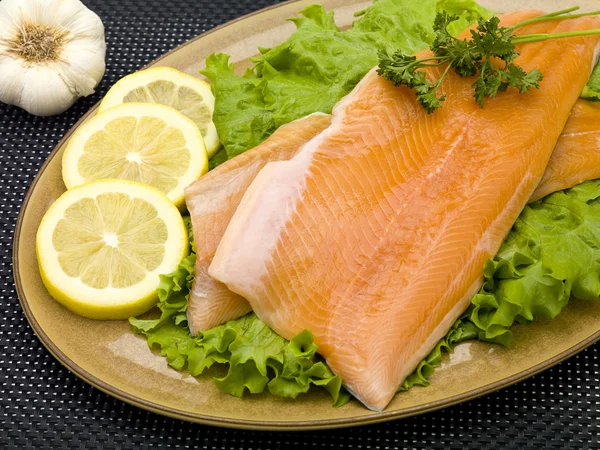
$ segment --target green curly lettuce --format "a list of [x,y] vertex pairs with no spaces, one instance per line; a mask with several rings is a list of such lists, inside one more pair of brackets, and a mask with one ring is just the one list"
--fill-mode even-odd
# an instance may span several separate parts
[[591,101],[600,101],[600,61],[594,69],[588,83],[582,92],[581,97]]
[[[209,161],[211,169],[263,141],[281,125],[316,111],[329,113],[336,102],[347,93],[377,61],[377,49],[385,45],[409,53],[427,47],[432,40],[431,23],[439,10],[462,15],[450,30],[454,35],[480,17],[488,18],[491,13],[470,0],[376,0],[372,6],[357,14],[358,19],[348,31],[339,31],[332,16],[319,5],[311,5],[301,12],[302,17],[291,19],[298,29],[287,41],[271,49],[261,48],[254,67],[242,77],[235,75],[227,54],[211,55],[203,72],[211,81],[216,100],[214,120],[224,147]],[[510,346],[513,323],[528,323],[539,317],[555,317],[573,296],[591,301],[599,296],[600,226],[600,182],[591,181],[566,191],[554,194],[526,207],[495,258],[484,265],[485,283],[467,310],[432,351],[398,389],[404,391],[414,386],[427,386],[429,377],[441,363],[443,355],[465,340],[476,339]],[[251,314],[193,337],[188,330],[186,314],[195,258],[193,251],[173,273],[161,276],[159,291],[160,318],[149,320],[130,318],[135,331],[146,336],[150,347],[158,347],[172,367],[199,375],[215,363],[228,365],[227,376],[214,380],[220,390],[237,396],[269,390],[273,394],[291,398],[308,391],[311,385],[322,386],[329,391],[337,405],[347,402],[349,398],[340,381],[319,357],[310,332],[305,331],[288,342]],[[581,97],[600,101],[600,63],[595,69]]]
[[[414,386],[428,386],[429,378],[442,361],[443,354],[450,352],[460,342],[475,339],[510,346],[512,335],[510,328],[516,323],[527,324],[539,318],[553,318],[560,313],[572,296],[584,300],[597,300],[600,295],[600,180],[592,180],[570,189],[552,194],[525,207],[494,259],[486,262],[484,269],[485,281],[479,293],[474,296],[469,307],[432,351],[400,386],[398,391],[405,391]],[[261,392],[266,388],[273,394],[291,398],[308,391],[311,385],[322,386],[330,392],[336,405],[345,404],[350,397],[341,386],[341,381],[316,354],[317,348],[309,331],[304,331],[289,342],[279,336],[252,314],[192,337],[187,327],[185,312],[193,278],[194,253],[184,259],[175,272],[161,277],[159,293],[161,316],[153,320],[129,319],[136,331],[147,336],[149,347],[158,346],[170,365],[179,370],[187,369],[196,376],[215,363],[228,364],[227,376],[214,380],[220,390],[237,396]]]
[[525,207],[496,257],[486,262],[484,270],[485,281],[481,290],[472,300],[473,308],[469,318],[481,331],[478,337],[482,340],[509,345],[512,335],[510,328],[514,322],[526,324],[538,318],[553,318],[560,313],[572,296],[582,300],[597,300],[600,294],[600,180],[594,180],[548,196]]
[[300,17],[290,19],[296,26],[296,31],[283,43],[273,48],[259,48],[260,56],[252,59],[255,65],[242,76],[237,76],[227,54],[210,55],[206,61],[206,68],[202,72],[210,81],[216,100],[213,119],[224,147],[223,153],[211,164],[211,168],[225,161],[224,156],[231,158],[261,143],[280,126],[317,111],[330,113],[335,103],[352,90],[364,75],[378,63],[377,49],[388,47],[410,53],[426,48],[434,39],[432,26],[436,13],[442,9],[461,15],[461,19],[453,24],[453,31],[457,32],[479,18],[491,16],[491,12],[481,7],[474,0],[376,0],[373,5],[363,11],[350,29],[341,32],[334,21],[333,12],[326,12],[321,5],[310,5],[303,10]]
[[186,314],[189,296],[194,278],[194,266],[196,261],[195,244],[194,244],[191,220],[189,216],[184,216],[184,220],[188,233],[188,238],[191,250],[190,254],[182,260],[175,271],[169,274],[160,275],[160,280],[158,290],[158,306],[161,312],[161,316],[157,319],[148,320],[144,319],[130,318],[129,321],[134,327],[137,332],[142,333],[150,332],[159,328],[164,324],[171,321],[176,325],[184,324],[187,320]]
[[[162,314],[156,319],[143,319],[129,318],[130,322],[136,332],[145,336],[150,348],[158,347],[170,366],[178,370],[187,370],[194,376],[198,376],[216,363],[228,366],[227,374],[221,378],[214,378],[214,382],[221,391],[239,397],[248,393],[255,394],[263,392],[266,388],[274,395],[295,399],[299,394],[308,392],[311,386],[319,386],[327,390],[333,399],[335,407],[349,402],[350,396],[342,387],[341,378],[333,373],[317,353],[318,348],[310,331],[305,330],[288,341],[278,335],[252,313],[192,337],[187,324],[186,310],[194,276],[194,266],[196,254],[192,253],[182,261],[174,272],[160,277],[158,308]],[[187,216],[185,220],[190,232],[190,241],[193,245],[190,221]]]
[[429,385],[429,379],[434,372],[436,368],[440,366],[442,362],[443,354],[452,352],[455,346],[464,341],[476,339],[481,331],[475,324],[468,320],[468,316],[469,312],[467,311],[456,321],[446,335],[436,346],[425,359],[421,361],[415,370],[405,380],[400,386],[398,392],[406,391],[415,386],[421,386],[425,387]]
[[480,291],[471,301],[471,305],[431,353],[404,382],[400,388],[401,392],[415,385],[428,386],[428,379],[441,363],[443,352],[451,352],[455,345],[466,340],[474,339],[509,346],[512,339],[511,327],[516,323],[527,324],[539,318],[555,318],[573,297],[584,300],[597,300],[600,296],[600,180],[592,180],[581,184],[570,189],[552,194],[525,207],[494,259],[486,262],[484,268],[484,283]]
[[228,372],[224,377],[212,379],[221,391],[242,398],[246,393],[255,394],[261,393],[267,388],[271,394],[284,397],[295,398],[300,394],[308,392],[312,385],[324,387],[334,400],[334,406],[344,405],[349,399],[349,395],[342,389],[341,378],[333,374],[329,368],[316,353],[317,349],[311,333],[305,330],[288,341],[278,335],[251,313],[193,337],[184,323],[177,324],[171,319],[152,329],[138,329],[135,321],[131,321],[137,331],[146,335],[150,347],[159,347],[168,364],[178,370],[187,370],[194,376],[198,376],[215,363],[228,365]]

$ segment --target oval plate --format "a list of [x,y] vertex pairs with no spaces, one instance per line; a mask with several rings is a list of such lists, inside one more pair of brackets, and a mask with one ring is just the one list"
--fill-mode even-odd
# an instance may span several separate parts
[[[14,258],[15,283],[23,309],[37,336],[53,355],[72,372],[97,388],[128,403],[165,415],[195,422],[228,427],[280,430],[332,428],[377,422],[409,416],[449,406],[493,391],[522,380],[551,366],[585,348],[600,338],[600,302],[588,303],[575,301],[553,322],[514,327],[513,349],[473,342],[462,343],[431,378],[431,386],[398,394],[383,414],[371,412],[355,401],[341,408],[333,408],[327,394],[316,390],[293,401],[264,394],[240,399],[219,392],[208,375],[196,378],[169,368],[165,359],[148,349],[145,339],[133,334],[127,321],[102,322],[85,319],[70,312],[53,300],[46,291],[40,278],[35,253],[35,234],[42,217],[50,205],[65,190],[61,176],[61,158],[64,144],[76,127],[96,111],[95,106],[67,134],[56,147],[40,170],[24,201],[15,233]],[[239,72],[249,65],[248,58],[254,55],[258,46],[273,46],[285,40],[295,27],[284,19],[294,16],[313,0],[305,0],[282,4],[237,20],[194,39],[149,65],[168,66],[196,75],[211,52],[229,53]],[[368,6],[370,1],[324,0],[325,7],[336,10],[336,22],[343,28],[353,21],[353,13]],[[540,7],[541,1],[497,1],[480,2],[498,12],[527,7]],[[545,10],[556,10],[575,2],[559,0],[546,1],[542,3]],[[577,2],[590,8],[595,0]]]

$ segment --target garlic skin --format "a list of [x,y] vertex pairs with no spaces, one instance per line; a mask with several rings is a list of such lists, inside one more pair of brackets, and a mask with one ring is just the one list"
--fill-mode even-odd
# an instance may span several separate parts
[[35,115],[48,116],[65,112],[79,97],[91,95],[104,74],[106,47],[102,20],[78,0],[0,0],[0,102],[18,106]]

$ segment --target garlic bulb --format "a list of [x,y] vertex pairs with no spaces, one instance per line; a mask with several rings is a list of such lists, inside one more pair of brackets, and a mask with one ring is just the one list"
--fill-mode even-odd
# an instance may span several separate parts
[[0,102],[19,106],[32,114],[43,116],[61,113],[70,107],[79,97],[90,95],[104,74],[106,49],[103,24],[98,16],[87,8],[78,0],[0,0]]

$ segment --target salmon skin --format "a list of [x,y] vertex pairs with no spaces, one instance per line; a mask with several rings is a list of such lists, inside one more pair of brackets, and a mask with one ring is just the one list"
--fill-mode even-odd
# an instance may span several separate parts
[[571,187],[588,180],[600,178],[600,103],[583,100],[578,100],[572,111],[570,116],[551,157],[543,177],[531,198],[530,202],[537,200],[551,193]]
[[[319,114],[291,123],[256,148],[220,166],[190,186],[186,192],[187,203],[193,217],[195,241],[201,243],[196,264],[194,286],[189,300],[188,322],[194,336],[198,331],[207,330],[248,313],[251,307],[246,300],[229,290],[224,284],[217,282],[208,275],[208,269],[218,245],[232,216],[248,186],[266,162],[289,160],[296,152],[295,145],[304,143],[319,133],[330,124],[330,115]],[[532,197],[531,202],[556,191],[566,189],[588,180],[600,178],[600,104],[580,99],[575,105],[553,152],[543,177]],[[282,140],[297,127],[300,140],[287,141],[290,145],[281,145]],[[264,161],[259,164],[257,158]]]
[[[462,312],[481,285],[484,261],[495,255],[508,231],[536,188],[569,115],[591,72],[598,35],[519,45],[516,63],[528,71],[537,68],[546,76],[539,89],[520,94],[510,89],[480,108],[473,99],[473,79],[460,77],[451,70],[440,88],[446,97],[444,107],[429,116],[417,102],[414,92],[404,87],[395,87],[372,71],[333,110],[332,125],[302,147],[291,160],[265,164],[246,192],[223,237],[209,269],[209,274],[249,301],[258,318],[287,339],[305,329],[311,330],[321,353],[348,389],[369,408],[380,412],[389,403],[400,384],[439,341]],[[597,28],[600,22],[593,17],[537,23],[520,28],[518,34],[573,31]],[[502,16],[503,27],[540,15],[533,10]],[[444,67],[428,68],[430,78],[439,78]],[[424,51],[419,57],[432,55]]]
[[191,216],[197,257],[195,267],[195,278],[187,309],[188,323],[193,336],[200,331],[207,330],[250,312],[250,306],[244,298],[232,292],[224,285],[209,277],[208,268],[223,234],[247,188],[264,165],[271,161],[288,160],[297,152],[298,148],[330,125],[331,116],[319,112],[280,127],[267,141],[221,165],[188,187],[185,192],[187,206]]

